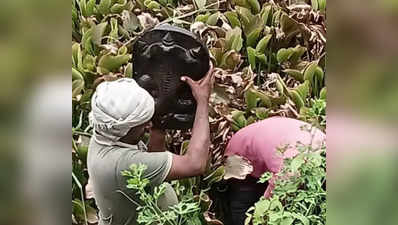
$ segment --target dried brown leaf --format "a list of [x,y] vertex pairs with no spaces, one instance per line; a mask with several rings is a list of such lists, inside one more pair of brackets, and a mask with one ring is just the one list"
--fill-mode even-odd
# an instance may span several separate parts
[[247,159],[244,157],[237,155],[232,155],[227,157],[224,164],[225,168],[225,172],[224,179],[226,180],[232,178],[238,179],[242,180],[246,178],[246,176],[252,173],[253,171],[253,166],[251,162]]

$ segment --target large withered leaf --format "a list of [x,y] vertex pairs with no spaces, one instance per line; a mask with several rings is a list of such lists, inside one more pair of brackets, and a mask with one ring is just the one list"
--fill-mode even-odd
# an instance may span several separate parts
[[241,156],[237,155],[232,155],[227,157],[226,158],[224,164],[225,168],[225,172],[224,179],[226,180],[232,178],[238,179],[242,180],[246,178],[246,176],[252,173],[253,171],[253,166],[251,162],[247,159]]

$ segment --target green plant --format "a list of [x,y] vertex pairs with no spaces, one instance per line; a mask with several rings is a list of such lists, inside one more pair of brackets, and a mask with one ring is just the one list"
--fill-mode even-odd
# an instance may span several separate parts
[[142,174],[147,167],[142,164],[137,165],[133,164],[128,171],[122,171],[122,175],[128,177],[127,184],[127,188],[134,190],[139,197],[140,203],[132,201],[138,206],[137,209],[138,214],[137,221],[140,224],[150,225],[151,224],[178,225],[200,225],[205,223],[203,212],[209,209],[201,206],[202,197],[196,198],[191,191],[183,191],[186,190],[179,187],[177,188],[179,195],[179,202],[175,205],[169,207],[169,209],[162,211],[158,206],[158,200],[165,192],[166,188],[166,184],[164,183],[153,188],[152,191],[148,191],[149,184],[149,180],[145,178],[142,178]]
[[[319,126],[324,130],[325,124],[324,108],[319,99],[325,99],[325,49],[326,31],[325,20],[326,0],[305,1],[309,5],[295,4],[296,1],[224,0],[200,0],[188,1],[166,0],[72,0],[72,128],[72,161],[75,178],[72,184],[72,197],[75,207],[73,213],[77,224],[86,223],[89,216],[82,216],[79,205],[85,205],[87,213],[96,207],[94,201],[87,196],[85,190],[88,180],[86,160],[88,144],[83,140],[91,135],[92,130],[88,122],[88,114],[90,110],[90,100],[95,88],[100,82],[114,80],[123,77],[133,77],[132,57],[134,49],[130,48],[136,37],[157,24],[168,23],[193,31],[207,46],[214,60],[217,74],[214,92],[210,102],[211,106],[210,125],[212,136],[212,155],[207,174],[203,176],[172,182],[173,187],[180,196],[192,195],[201,200],[201,204],[210,204],[204,192],[208,190],[214,192],[214,184],[221,179],[223,173],[222,162],[224,149],[233,133],[250,124],[269,117],[276,116],[296,118],[307,121],[319,121]],[[170,131],[167,135],[167,150],[179,154],[190,136],[188,131]],[[219,216],[219,209],[213,206],[211,210]]]
[[301,224],[305,225],[314,224],[325,224],[326,220],[326,150],[324,145],[318,149],[314,149],[311,145],[303,145],[298,143],[297,147],[299,154],[292,158],[285,159],[284,166],[280,172],[274,175],[268,172],[264,173],[258,182],[263,183],[273,178],[275,181],[275,187],[272,192],[272,196],[269,200],[263,197],[252,207],[248,210],[245,225],[251,224],[255,225],[266,224],[281,224],[285,225],[294,224]]
[[[311,107],[309,108],[303,108],[300,113],[301,115],[301,119],[302,119],[312,124],[318,128],[325,130],[326,128],[326,100],[321,98],[317,99],[311,99]],[[325,91],[326,93],[326,89],[324,89]]]

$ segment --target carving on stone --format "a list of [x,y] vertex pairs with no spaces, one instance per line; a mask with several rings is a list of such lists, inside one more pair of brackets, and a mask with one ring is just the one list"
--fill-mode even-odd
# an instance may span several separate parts
[[155,114],[153,120],[155,126],[164,129],[187,129],[192,127],[194,119],[196,107],[196,102],[193,97],[190,89],[188,85],[180,80],[180,77],[184,75],[190,77],[194,80],[198,80],[205,76],[209,68],[209,61],[210,59],[208,49],[191,33],[184,29],[166,24],[156,27],[140,36],[133,46],[133,61],[134,77],[139,85],[146,89],[154,98],[156,103],[155,108]]

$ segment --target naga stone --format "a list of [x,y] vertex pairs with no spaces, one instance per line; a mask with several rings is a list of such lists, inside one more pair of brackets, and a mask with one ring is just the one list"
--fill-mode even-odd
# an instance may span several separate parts
[[133,45],[133,58],[134,78],[138,84],[149,92],[155,100],[155,113],[152,121],[155,127],[163,129],[187,129],[192,128],[195,116],[196,106],[196,102],[188,85],[180,80],[180,76],[187,76],[194,80],[199,80],[205,76],[209,69],[209,63],[210,59],[208,49],[190,32],[184,29],[166,24],[162,24],[144,33],[137,39]]

